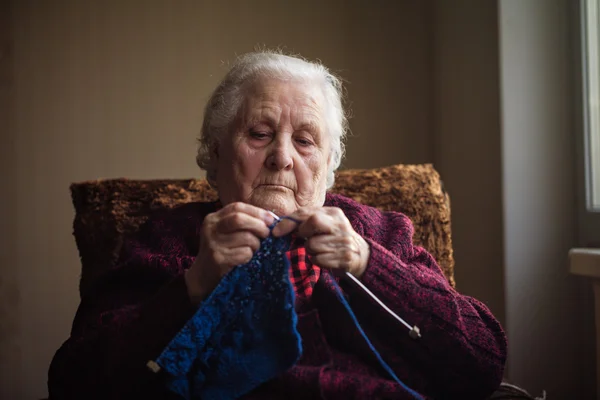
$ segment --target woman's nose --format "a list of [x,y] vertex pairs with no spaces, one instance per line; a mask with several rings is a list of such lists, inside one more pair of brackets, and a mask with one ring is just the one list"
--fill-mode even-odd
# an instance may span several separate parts
[[269,153],[266,159],[266,164],[269,169],[278,170],[284,170],[293,168],[293,160],[291,152],[290,145],[282,141],[277,141],[273,143]]

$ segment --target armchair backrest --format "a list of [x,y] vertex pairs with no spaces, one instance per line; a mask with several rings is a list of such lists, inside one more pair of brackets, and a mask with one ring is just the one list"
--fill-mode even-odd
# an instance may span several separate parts
[[[82,263],[80,294],[84,293],[97,276],[112,266],[116,260],[125,236],[136,231],[152,211],[162,208],[170,208],[193,201],[211,201],[217,199],[217,194],[204,179],[135,180],[123,179],[109,179],[73,183],[70,187],[75,210],[74,234]],[[364,204],[388,211],[402,212],[412,220],[415,228],[414,243],[427,249],[436,259],[450,283],[454,285],[454,263],[451,238],[449,198],[443,190],[439,175],[430,164],[418,165],[400,165],[368,170],[345,170],[336,172],[336,184],[330,191],[342,194]]]

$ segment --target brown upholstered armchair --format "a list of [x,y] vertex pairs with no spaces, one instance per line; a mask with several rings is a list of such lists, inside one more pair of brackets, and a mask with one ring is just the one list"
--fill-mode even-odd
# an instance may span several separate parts
[[[112,179],[76,183],[70,186],[75,209],[74,234],[82,262],[82,272],[79,293],[84,294],[99,275],[116,261],[124,236],[135,231],[147,218],[150,211],[163,207],[171,208],[187,202],[215,200],[217,196],[205,180],[140,180]],[[449,282],[454,286],[454,264],[450,223],[450,208],[449,197],[443,190],[439,176],[432,165],[398,165],[379,169],[339,171],[336,176],[336,183],[332,191],[343,194],[360,202],[382,209],[402,212],[412,219],[415,229],[414,242],[428,250],[437,260]],[[504,383],[492,399],[534,399],[524,391]]]

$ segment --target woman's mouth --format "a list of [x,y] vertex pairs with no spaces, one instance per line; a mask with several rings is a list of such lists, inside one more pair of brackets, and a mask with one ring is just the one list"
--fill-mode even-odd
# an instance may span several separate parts
[[275,184],[262,184],[264,185],[259,185],[268,189],[275,190],[292,190],[288,187],[283,185]]

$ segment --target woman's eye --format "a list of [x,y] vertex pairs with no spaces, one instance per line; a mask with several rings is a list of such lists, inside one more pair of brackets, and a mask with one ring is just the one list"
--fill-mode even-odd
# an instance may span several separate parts
[[312,141],[308,140],[310,139],[299,138],[295,140],[302,146],[308,146],[312,145]]
[[254,138],[255,139],[262,140],[266,139],[270,136],[268,133],[262,132],[258,132],[250,131],[250,137]]

